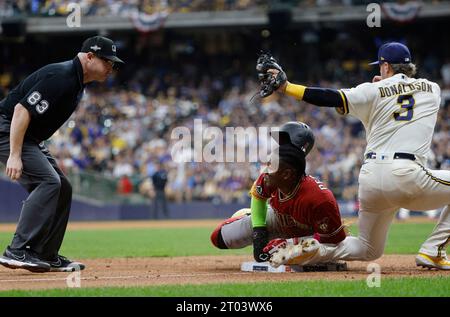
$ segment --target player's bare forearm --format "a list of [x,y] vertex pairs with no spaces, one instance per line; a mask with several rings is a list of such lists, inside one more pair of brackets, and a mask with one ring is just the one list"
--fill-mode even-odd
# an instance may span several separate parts
[[23,141],[25,133],[29,125],[31,118],[30,114],[29,114],[28,110],[19,103],[16,105],[13,116],[11,124],[10,141],[10,156],[21,156]]
[[11,122],[10,137],[10,154],[6,166],[6,173],[12,180],[16,180],[20,178],[22,171],[23,167],[21,157],[23,142],[25,133],[30,123],[31,117],[27,109],[25,109],[20,103],[15,106],[13,117]]

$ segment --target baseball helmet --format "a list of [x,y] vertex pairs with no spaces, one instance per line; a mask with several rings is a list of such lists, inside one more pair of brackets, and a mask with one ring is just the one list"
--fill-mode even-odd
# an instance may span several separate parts
[[315,139],[312,131],[308,125],[302,122],[291,121],[284,124],[278,129],[270,132],[271,136],[277,141],[279,145],[288,144],[292,145],[299,150],[306,156],[311,150],[313,148]]

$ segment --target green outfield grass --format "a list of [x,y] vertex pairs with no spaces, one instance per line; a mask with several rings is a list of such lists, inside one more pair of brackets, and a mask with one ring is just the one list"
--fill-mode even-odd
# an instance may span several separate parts
[[370,297],[377,296],[381,297],[392,296],[404,297],[409,296],[435,296],[445,297],[450,295],[450,276],[435,278],[413,278],[381,279],[380,287],[369,288],[365,280],[357,281],[310,281],[288,282],[278,282],[231,284],[185,285],[175,285],[144,287],[122,288],[115,287],[107,288],[63,289],[32,291],[12,291],[0,292],[0,296],[65,296],[144,296],[167,297],[222,297],[226,296],[277,297],[297,297],[326,296],[340,297],[355,296]]
[[[211,296],[215,297],[238,296],[264,296],[268,297],[281,296],[401,296],[450,296],[450,276],[436,278],[382,278],[380,288],[369,288],[364,280],[358,281],[313,281],[230,284],[184,285],[167,285],[161,286],[121,288],[117,287],[103,288],[59,289],[31,291],[12,291],[0,292],[0,296],[132,296],[179,297]],[[239,250],[218,250],[211,245],[209,238],[212,228],[153,228],[145,229],[131,229],[71,230],[67,232],[61,253],[74,258],[151,257],[204,255],[222,255],[251,254],[251,249],[247,248]],[[394,223],[391,228],[385,253],[392,254],[415,254],[422,243],[433,229],[434,223]],[[0,246],[6,246],[12,237],[12,233],[0,233]],[[357,229],[354,225],[351,229],[352,235],[357,235]]]
[[[235,255],[251,253],[250,248],[235,250],[218,250],[211,245],[209,237],[211,232],[214,228],[154,228],[144,229],[82,230],[67,231],[61,253],[70,257],[79,259],[86,258],[138,257],[146,257],[153,256],[158,257],[204,255]],[[431,232],[435,225],[428,223],[409,224],[405,223],[395,223],[391,228],[386,248],[386,254],[415,254],[422,243]],[[12,237],[12,233],[1,232],[0,237],[0,248],[7,247]],[[354,236],[358,233],[354,225],[350,230]]]

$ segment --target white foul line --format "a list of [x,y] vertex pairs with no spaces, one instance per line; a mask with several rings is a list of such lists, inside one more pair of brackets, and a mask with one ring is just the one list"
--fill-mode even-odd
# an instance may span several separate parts
[[[161,274],[155,273],[154,275],[132,276],[119,276],[89,277],[81,277],[81,280],[104,280],[125,279],[151,278],[175,278],[192,277],[207,276],[230,275],[242,275],[250,273],[248,272],[240,272],[218,273],[203,273],[199,272],[194,274]],[[62,278],[42,278],[20,279],[4,280],[0,280],[1,283],[8,282],[12,282],[10,283],[19,282],[38,282],[61,281],[66,281],[66,277]]]

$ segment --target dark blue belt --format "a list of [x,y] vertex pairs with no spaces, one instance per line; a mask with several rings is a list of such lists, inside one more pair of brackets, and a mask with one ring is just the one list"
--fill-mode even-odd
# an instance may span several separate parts
[[[393,159],[406,159],[410,160],[415,161],[416,159],[415,155],[407,153],[397,152],[393,154],[395,155],[394,156]],[[374,152],[370,152],[365,155],[366,160],[367,159],[376,159],[376,153]]]

